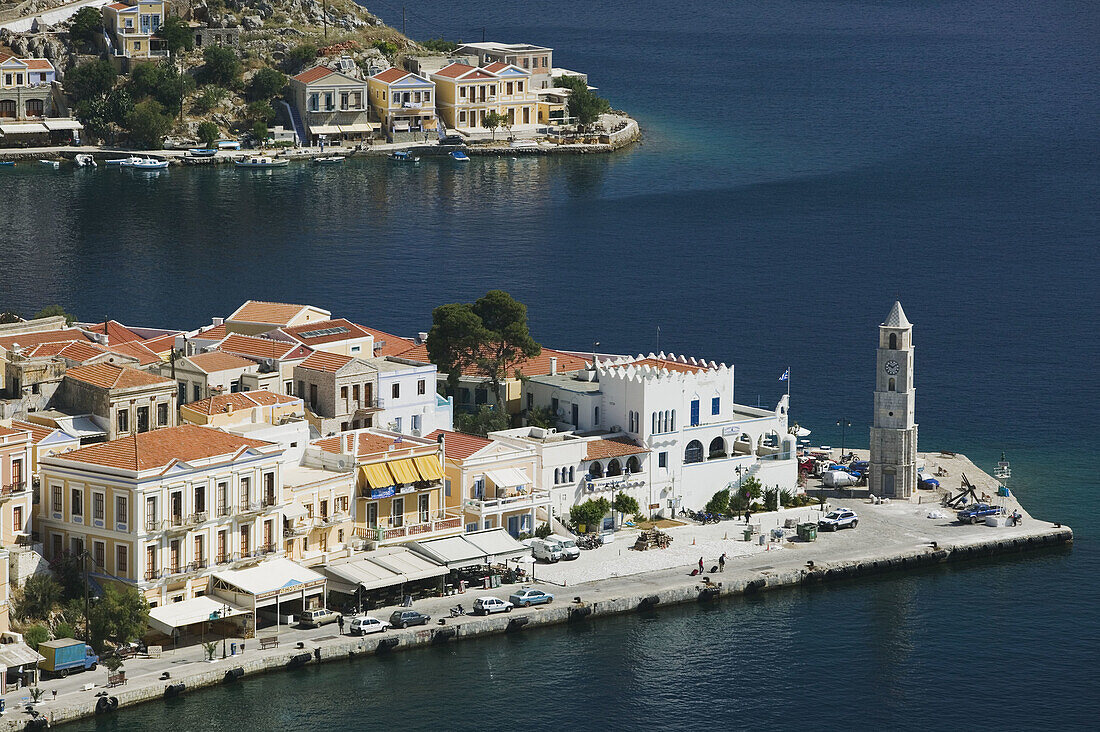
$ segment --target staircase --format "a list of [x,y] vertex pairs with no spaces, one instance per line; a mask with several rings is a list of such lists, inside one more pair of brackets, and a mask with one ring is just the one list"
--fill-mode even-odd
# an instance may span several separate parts
[[287,114],[296,135],[300,143],[304,146],[308,146],[308,140],[305,131],[305,127],[299,112],[296,107],[290,105],[284,100],[278,100],[286,109]]

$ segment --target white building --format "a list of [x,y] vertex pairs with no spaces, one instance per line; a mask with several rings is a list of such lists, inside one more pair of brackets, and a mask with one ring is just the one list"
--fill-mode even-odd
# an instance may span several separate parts
[[453,400],[436,393],[437,369],[434,364],[425,364],[397,357],[378,357],[360,359],[377,370],[378,390],[378,405],[381,411],[376,418],[376,423],[379,427],[396,432],[418,436],[426,435],[437,429],[453,430]]
[[[584,482],[577,481],[578,497],[606,490],[627,489],[642,506],[666,513],[684,507],[701,508],[714,493],[753,475],[764,485],[796,490],[797,468],[794,436],[788,433],[788,399],[785,395],[773,411],[734,403],[734,372],[730,366],[663,354],[600,361],[597,368],[530,378],[524,386],[527,406],[549,407],[558,417],[558,430],[575,430],[579,439],[599,437],[609,445],[585,446]],[[558,492],[554,503],[567,498]]]

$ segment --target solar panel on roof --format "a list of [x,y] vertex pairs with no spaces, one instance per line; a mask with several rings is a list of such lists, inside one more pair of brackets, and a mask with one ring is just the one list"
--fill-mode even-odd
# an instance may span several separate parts
[[300,333],[300,337],[312,338],[321,337],[350,332],[349,328],[341,326]]

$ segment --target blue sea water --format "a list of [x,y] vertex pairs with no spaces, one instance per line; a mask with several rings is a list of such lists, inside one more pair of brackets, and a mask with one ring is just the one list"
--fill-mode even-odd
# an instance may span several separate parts
[[[535,337],[554,347],[629,352],[659,348],[736,364],[738,400],[772,405],[784,387],[776,379],[789,365],[794,416],[826,444],[867,445],[876,327],[897,297],[914,323],[920,448],[962,450],[988,469],[1004,450],[1014,465],[1013,485],[1034,514],[1075,526],[1074,549],[728,603],[714,610],[687,608],[545,632],[253,680],[241,689],[129,712],[111,726],[152,730],[184,717],[191,728],[316,727],[472,728],[488,719],[546,729],[789,725],[811,718],[827,728],[867,724],[945,729],[963,726],[1092,728],[1100,687],[1090,667],[1100,651],[1097,532],[1093,525],[1098,410],[1096,249],[1100,232],[1100,7],[1086,1],[779,0],[727,3],[600,0],[537,5],[506,0],[477,7],[429,0],[407,10],[413,37],[521,40],[555,47],[555,65],[587,71],[601,93],[642,121],[644,143],[616,155],[536,159],[476,159],[464,168],[426,159],[416,170],[370,159],[323,171],[302,165],[268,173],[191,169],[151,177],[122,171],[10,168],[0,205],[0,307],[27,311],[58,301],[85,319],[107,316],[138,325],[193,326],[230,311],[246,297],[310,302],[390,332],[426,331],[432,306],[502,287],[527,303]],[[399,3],[367,3],[390,24],[401,23]]]

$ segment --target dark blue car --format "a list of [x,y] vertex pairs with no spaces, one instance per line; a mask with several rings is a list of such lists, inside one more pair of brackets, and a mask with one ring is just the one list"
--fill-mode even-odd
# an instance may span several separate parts
[[977,524],[983,522],[987,516],[994,516],[1003,514],[1003,508],[983,503],[977,503],[966,507],[957,512],[957,518],[960,523],[968,523]]

